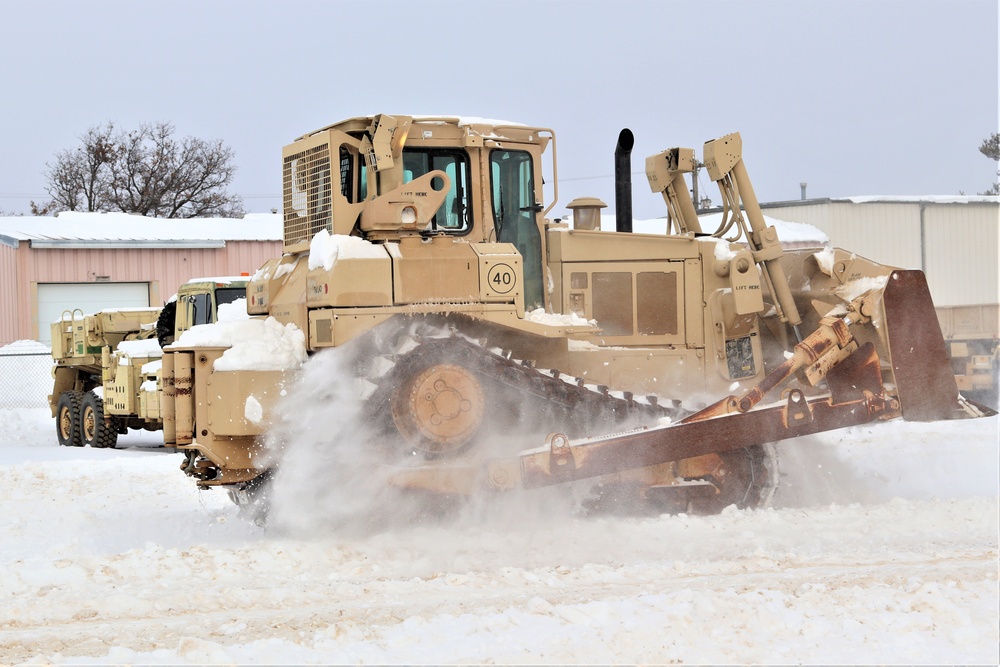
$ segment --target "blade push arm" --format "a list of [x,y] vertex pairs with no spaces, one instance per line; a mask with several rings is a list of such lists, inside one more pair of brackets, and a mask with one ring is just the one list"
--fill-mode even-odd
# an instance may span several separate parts
[[[780,319],[796,327],[801,324],[801,317],[792,296],[786,275],[780,263],[782,252],[775,229],[767,226],[742,159],[742,140],[739,133],[733,133],[708,142],[704,146],[705,165],[713,182],[718,182],[723,201],[724,219],[719,231],[724,231],[734,222],[738,223],[749,244],[754,260],[758,263],[774,297]],[[746,214],[747,222],[743,218],[741,212],[741,202]]]

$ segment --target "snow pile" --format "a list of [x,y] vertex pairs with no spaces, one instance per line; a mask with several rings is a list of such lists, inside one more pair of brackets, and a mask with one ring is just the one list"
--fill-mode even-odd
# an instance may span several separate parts
[[[40,407],[9,409],[3,405],[0,411],[4,418],[5,436],[4,441],[7,445],[0,445],[0,465],[18,460],[6,461],[4,447],[41,448],[50,449],[56,442],[56,426],[49,407]],[[61,450],[49,453],[60,454]]]
[[236,321],[249,319],[249,315],[247,311],[247,301],[245,297],[241,297],[229,303],[221,304],[217,306],[217,322],[230,321]]
[[327,271],[332,270],[338,258],[387,258],[387,252],[383,246],[374,244],[359,237],[340,235],[331,235],[327,230],[322,229],[314,236],[310,244],[309,262],[308,266],[310,270],[321,268]]
[[162,367],[162,359],[156,359],[145,364],[140,368],[140,373],[144,375],[154,374],[158,374]]
[[543,308],[538,308],[525,313],[525,319],[528,321],[549,326],[576,327],[592,327],[597,326],[596,320],[589,320],[574,313],[565,314],[549,313]]
[[715,251],[714,252],[715,259],[721,262],[728,262],[736,257],[736,251],[732,250],[729,242],[722,239],[716,239]]
[[292,323],[283,325],[271,316],[265,319],[250,319],[222,321],[213,324],[197,325],[186,331],[174,345],[178,347],[229,347],[215,363],[214,368],[220,371],[247,370],[286,370],[298,368],[307,358],[304,333]]
[[857,278],[841,285],[834,290],[835,294],[846,301],[850,302],[869,292],[876,291],[881,291],[885,286],[888,279],[887,275],[873,277]]
[[24,354],[28,355],[39,354],[50,354],[51,350],[49,346],[34,340],[19,340],[0,347],[0,355],[19,355]]
[[833,277],[833,267],[836,256],[836,254],[833,248],[828,246],[822,250],[813,254],[814,257],[821,271],[827,275]]
[[154,358],[162,356],[162,350],[156,338],[149,338],[149,339],[121,341],[116,348],[118,352],[131,357],[137,357]]

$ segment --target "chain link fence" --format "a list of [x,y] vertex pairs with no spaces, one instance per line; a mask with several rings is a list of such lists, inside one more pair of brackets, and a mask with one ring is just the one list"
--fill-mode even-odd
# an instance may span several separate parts
[[0,409],[25,408],[43,408],[48,406],[48,396],[52,390],[53,382],[52,373],[53,362],[49,348],[39,343],[34,343],[28,346],[16,344],[0,347]]

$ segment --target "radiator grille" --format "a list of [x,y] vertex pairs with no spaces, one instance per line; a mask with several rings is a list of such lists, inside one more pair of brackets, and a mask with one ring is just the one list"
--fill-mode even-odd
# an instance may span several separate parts
[[327,143],[284,158],[283,183],[284,237],[286,246],[309,240],[321,229],[332,230],[332,205],[330,152]]

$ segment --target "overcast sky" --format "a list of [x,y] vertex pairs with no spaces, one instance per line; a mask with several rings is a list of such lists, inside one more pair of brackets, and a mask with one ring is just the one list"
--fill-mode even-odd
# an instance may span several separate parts
[[[614,207],[613,150],[620,129],[634,131],[633,169],[641,172],[645,156],[676,145],[700,149],[704,141],[738,130],[743,134],[745,161],[761,202],[799,199],[801,182],[808,182],[808,196],[977,194],[996,180],[996,164],[978,153],[982,140],[998,130],[998,4],[996,0],[898,1],[699,1],[367,2],[230,0],[97,2],[91,1],[0,0],[0,212],[28,212],[29,200],[46,201],[45,167],[59,150],[75,146],[87,128],[110,121],[128,129],[145,122],[171,121],[179,134],[223,140],[233,148],[239,170],[233,186],[250,213],[280,205],[280,148],[302,134],[347,117],[377,113],[483,116],[551,128],[556,132],[561,186],[557,215],[573,197],[593,194]],[[662,197],[651,194],[642,173],[633,177],[636,218],[663,215]],[[718,203],[718,191],[703,174],[702,185]]]

